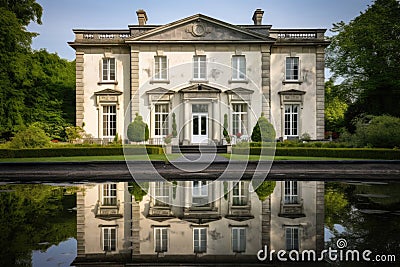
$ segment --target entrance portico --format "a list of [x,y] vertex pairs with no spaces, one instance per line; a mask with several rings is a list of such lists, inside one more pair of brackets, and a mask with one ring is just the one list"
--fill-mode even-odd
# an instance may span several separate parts
[[212,142],[219,142],[221,134],[221,121],[218,102],[220,101],[220,97],[221,90],[204,84],[197,84],[180,90],[184,103],[183,108],[183,135],[182,144],[186,145],[191,144],[208,144]]

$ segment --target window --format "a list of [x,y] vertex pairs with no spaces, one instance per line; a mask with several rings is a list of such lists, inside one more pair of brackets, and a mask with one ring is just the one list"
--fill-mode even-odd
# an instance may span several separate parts
[[103,227],[102,230],[102,234],[103,250],[106,251],[116,251],[116,228],[114,227]]
[[207,242],[207,233],[206,228],[194,228],[193,230],[194,252],[197,253],[204,253],[206,252]]
[[102,65],[102,80],[105,81],[115,81],[116,79],[116,69],[115,58],[103,58]]
[[286,239],[286,249],[287,251],[296,250],[298,251],[299,249],[299,229],[296,227],[287,227],[285,231]]
[[115,136],[116,134],[116,105],[109,105],[107,106],[103,106],[103,137],[109,137],[111,138]]
[[155,135],[158,136],[164,136],[168,135],[169,127],[168,119],[169,109],[169,105],[167,104],[156,104],[155,107]]
[[247,190],[246,189],[245,182],[241,181],[239,181],[233,188],[232,190],[233,206],[242,206],[247,205],[247,193],[246,195]]
[[246,76],[246,61],[245,56],[232,56],[232,80],[245,80]]
[[155,71],[154,80],[167,80],[167,57],[165,56],[156,56],[155,59]]
[[103,205],[106,206],[116,206],[117,204],[117,184],[103,184]]
[[156,227],[155,229],[154,227],[155,248],[155,252],[167,252],[168,248],[168,237],[167,228]]
[[167,182],[155,182],[155,195],[154,193],[155,201],[155,205],[158,206],[168,206],[169,204],[169,197],[170,193],[169,188],[169,183]]
[[298,136],[298,131],[299,111],[299,105],[285,105],[285,112],[284,119],[285,117],[284,126],[285,128],[284,133],[285,131],[285,136]]
[[233,252],[245,252],[246,248],[246,229],[244,228],[234,227],[236,228],[232,228],[232,248]]
[[196,80],[206,80],[206,56],[194,56],[193,69],[193,79]]
[[286,58],[286,80],[290,80],[297,81],[299,80],[299,58],[297,57],[290,57]]
[[193,181],[193,197],[203,197],[208,196],[208,186],[207,181]]
[[297,204],[298,202],[298,182],[296,181],[285,181],[284,196],[284,200],[285,204]]
[[232,115],[232,127],[233,135],[240,136],[244,134],[247,134],[247,113],[247,104],[232,104],[232,110],[233,108]]

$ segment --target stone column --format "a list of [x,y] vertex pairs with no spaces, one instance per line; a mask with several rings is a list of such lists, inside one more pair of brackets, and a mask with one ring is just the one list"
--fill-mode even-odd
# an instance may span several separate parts
[[263,98],[262,101],[262,113],[263,111],[265,117],[270,121],[271,121],[271,107],[270,102],[271,104],[270,95],[270,57],[271,53],[270,46],[263,46],[261,49],[261,82]]
[[84,118],[84,84],[83,80],[84,76],[84,52],[82,51],[77,50],[76,53],[76,126],[82,127],[83,126]]
[[262,243],[260,247],[264,248],[264,245],[268,245],[269,249],[271,246],[270,242],[271,232],[271,196],[269,196],[266,200],[262,202],[262,230]]
[[318,47],[316,57],[316,139],[324,139],[324,130],[325,132],[324,123],[324,106],[325,80],[324,74],[325,68],[325,56],[324,47]]
[[220,136],[221,128],[220,124],[221,124],[220,120],[220,116],[218,106],[218,100],[216,99],[214,100],[212,100],[212,122],[213,127],[212,128],[212,140],[216,143],[218,143],[220,140]]
[[136,117],[136,113],[139,113],[139,60],[139,51],[134,49],[135,48],[131,47],[131,98],[131,117],[129,121],[134,121],[132,120]]
[[184,100],[184,133],[183,144],[186,145],[190,143],[190,113],[191,115],[190,109],[190,105],[189,100]]

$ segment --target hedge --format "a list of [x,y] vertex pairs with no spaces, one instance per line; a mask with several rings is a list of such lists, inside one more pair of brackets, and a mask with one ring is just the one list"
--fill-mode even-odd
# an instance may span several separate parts
[[[392,149],[382,149],[360,148],[322,148],[300,147],[295,148],[289,147],[277,147],[275,152],[275,156],[290,156],[313,157],[323,157],[346,158],[375,159],[396,160],[400,160],[400,150]],[[261,147],[241,148],[237,148],[233,147],[232,152],[233,154],[252,155],[260,155],[261,152],[264,155],[272,155],[273,151],[273,148],[262,148],[262,152]]]
[[[84,156],[103,156],[124,155],[124,151],[128,155],[135,155],[144,154],[144,147],[128,147],[124,149],[121,147],[61,147],[59,148],[48,148],[26,149],[0,149],[0,158],[25,158],[48,157],[61,157]],[[146,146],[147,154],[163,154],[163,151],[162,147],[156,146]]]

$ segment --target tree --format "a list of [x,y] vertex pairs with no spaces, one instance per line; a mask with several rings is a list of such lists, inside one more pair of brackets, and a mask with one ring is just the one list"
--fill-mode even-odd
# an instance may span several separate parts
[[276,133],[272,124],[264,117],[264,113],[262,113],[255,126],[254,126],[251,138],[253,142],[273,142],[275,139]]
[[345,115],[347,126],[352,119],[362,114],[380,115],[385,114],[396,116],[400,116],[398,105],[400,101],[400,53],[400,29],[399,25],[400,17],[400,2],[395,0],[376,0],[371,6],[348,24],[341,22],[334,24],[332,31],[338,34],[331,38],[331,43],[327,51],[327,65],[334,74],[334,77],[341,77],[343,80],[339,89],[350,98],[351,102],[349,108]]
[[19,149],[24,148],[37,148],[44,147],[48,146],[50,141],[50,137],[46,135],[45,131],[40,128],[36,126],[32,125],[27,128],[17,133],[10,143],[9,145],[11,148],[15,148]]
[[345,99],[340,93],[339,86],[334,84],[333,78],[325,82],[325,131],[336,132],[340,132],[344,125],[344,116],[348,106]]
[[132,122],[128,125],[127,134],[128,139],[133,142],[140,142],[147,141],[148,139],[148,127],[146,123],[143,120],[142,116],[138,115],[138,113],[137,113],[135,118],[133,122]]

